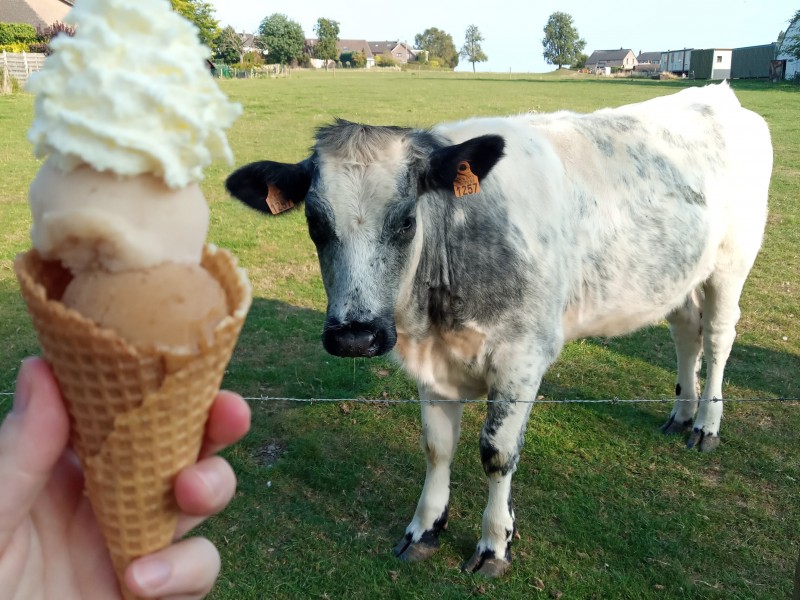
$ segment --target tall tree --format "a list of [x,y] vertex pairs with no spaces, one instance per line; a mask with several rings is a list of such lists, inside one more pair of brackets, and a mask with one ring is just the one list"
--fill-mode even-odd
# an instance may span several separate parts
[[217,50],[219,38],[221,32],[218,21],[214,17],[215,8],[211,3],[203,0],[171,0],[171,4],[173,9],[196,26],[199,31],[199,37],[201,42],[213,50]]
[[299,23],[291,20],[284,14],[275,13],[261,21],[259,28],[259,36],[260,42],[267,51],[267,62],[271,64],[288,64],[301,58],[305,42],[304,33]]
[[227,64],[242,63],[244,54],[244,40],[241,35],[234,30],[232,26],[228,26],[223,29],[219,38],[219,42],[216,57],[220,59]]
[[572,18],[569,14],[562,12],[556,12],[551,14],[544,29],[545,36],[542,41],[544,49],[543,57],[550,64],[556,64],[559,70],[565,65],[569,65],[576,61],[578,57],[587,44],[579,35]]
[[415,35],[415,46],[420,49],[428,51],[430,60],[437,58],[443,63],[451,68],[455,68],[458,64],[459,57],[451,35],[435,27],[426,29],[422,34]]
[[466,31],[464,45],[461,49],[459,55],[471,63],[475,73],[475,63],[487,61],[488,57],[483,51],[480,42],[485,41],[476,25],[469,25]]
[[323,18],[319,18],[314,28],[317,39],[313,52],[315,58],[325,60],[326,69],[329,60],[338,60],[339,54],[337,45],[340,30],[338,21]]

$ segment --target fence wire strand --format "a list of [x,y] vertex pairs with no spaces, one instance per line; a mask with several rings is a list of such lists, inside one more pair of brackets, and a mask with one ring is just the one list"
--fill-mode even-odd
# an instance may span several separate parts
[[[343,403],[390,405],[395,404],[424,404],[447,403],[476,404],[505,403],[509,400],[475,399],[398,399],[336,398],[300,398],[276,396],[250,396],[243,399],[249,402],[264,402],[308,404]],[[653,403],[663,404],[678,401],[684,402],[707,401],[703,399],[696,400],[683,398],[634,398],[626,399],[616,398],[594,399],[555,399],[551,398],[519,399],[512,402],[524,404],[628,404]],[[733,403],[789,403],[800,402],[800,397],[751,397],[747,398],[733,398],[713,399],[712,402]],[[13,392],[0,392],[0,396],[7,398],[0,398],[0,407],[13,396]]]
[[[476,404],[499,403],[505,403],[509,400],[473,399],[375,399],[353,398],[315,398],[305,399],[286,397],[259,396],[244,398],[248,401],[305,403],[342,403],[346,402],[361,404],[423,404],[446,403]],[[600,399],[552,399],[544,398],[532,400],[528,399],[520,399],[512,402],[524,404],[626,404],[649,403],[669,403],[677,400],[690,402],[695,400],[670,398],[654,399],[642,398],[622,399],[618,398]],[[734,403],[774,402],[779,403],[800,402],[800,398],[786,397],[755,397],[751,398],[734,398],[714,399],[713,402]]]

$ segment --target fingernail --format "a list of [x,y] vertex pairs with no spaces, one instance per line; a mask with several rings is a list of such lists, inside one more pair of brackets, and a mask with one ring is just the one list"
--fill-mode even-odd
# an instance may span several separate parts
[[149,593],[153,592],[157,592],[160,587],[167,582],[172,573],[172,568],[171,564],[158,558],[147,557],[138,560],[131,565],[132,575],[137,584],[145,591]]

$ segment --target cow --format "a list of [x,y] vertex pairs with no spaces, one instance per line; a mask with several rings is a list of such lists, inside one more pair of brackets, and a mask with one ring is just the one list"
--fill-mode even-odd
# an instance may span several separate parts
[[[760,248],[766,220],[772,151],[769,129],[761,117],[743,107],[725,82],[585,115],[567,111],[465,120],[425,129],[366,125],[339,120],[318,129],[310,156],[293,165],[264,161],[241,166],[225,182],[230,195],[269,215],[304,202],[309,232],[316,247],[328,303],[322,341],[327,352],[340,357],[375,357],[391,351],[418,385],[422,417],[421,443],[427,459],[426,477],[414,516],[393,552],[401,559],[417,562],[435,553],[448,518],[451,461],[460,433],[463,399],[487,398],[487,414],[478,443],[489,490],[479,542],[463,570],[498,577],[509,569],[515,525],[510,482],[518,464],[528,418],[542,378],[567,341],[585,337],[621,335],[666,317],[677,354],[676,401],[662,431],[688,434],[688,447],[710,452],[719,445],[723,373],[735,336],[741,290]],[[699,393],[698,374],[704,353],[707,366],[705,388]]]

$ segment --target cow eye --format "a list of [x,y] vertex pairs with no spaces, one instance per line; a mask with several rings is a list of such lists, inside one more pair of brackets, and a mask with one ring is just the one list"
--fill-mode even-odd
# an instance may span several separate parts
[[400,229],[400,233],[407,233],[413,230],[416,224],[416,220],[414,216],[409,216],[404,220]]

